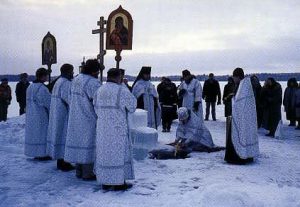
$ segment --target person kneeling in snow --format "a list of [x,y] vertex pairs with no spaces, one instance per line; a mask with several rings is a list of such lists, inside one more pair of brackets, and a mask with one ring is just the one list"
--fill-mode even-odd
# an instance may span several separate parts
[[36,72],[36,80],[28,87],[26,97],[26,107],[27,107],[25,131],[25,155],[42,161],[45,160],[51,160],[46,151],[47,145],[47,133],[49,121],[49,112],[51,99],[51,95],[48,89],[43,83],[47,81],[48,75],[48,71],[44,68],[39,68]]
[[197,152],[215,152],[220,151],[226,149],[223,147],[219,147],[214,145],[211,134],[205,125],[202,117],[200,117],[190,110],[185,107],[182,107],[177,110],[179,122],[176,133],[176,141],[167,145],[170,145],[174,147],[166,147],[164,146],[159,149],[152,150],[149,153],[151,159],[183,159],[189,157],[188,154],[194,151]]
[[217,147],[214,145],[211,134],[205,125],[203,119],[195,114],[194,112],[184,107],[180,107],[177,112],[178,114],[179,124],[176,133],[176,139],[175,144],[184,142],[186,146],[187,147],[191,149],[193,151],[210,152],[219,151],[223,149],[224,148]]

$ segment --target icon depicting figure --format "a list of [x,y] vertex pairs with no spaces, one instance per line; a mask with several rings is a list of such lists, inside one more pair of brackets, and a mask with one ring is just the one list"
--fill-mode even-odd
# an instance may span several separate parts
[[46,42],[46,48],[44,52],[44,56],[46,64],[47,63],[52,63],[54,59],[53,54],[53,50],[50,46],[50,42],[48,39]]
[[110,37],[110,44],[113,45],[128,45],[128,30],[124,25],[124,21],[122,17],[120,16],[115,19],[115,29],[111,32]]

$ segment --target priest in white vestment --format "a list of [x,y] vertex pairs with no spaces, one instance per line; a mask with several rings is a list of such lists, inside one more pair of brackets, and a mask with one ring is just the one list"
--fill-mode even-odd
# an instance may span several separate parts
[[183,100],[182,106],[188,108],[186,109],[193,110],[196,114],[196,115],[203,119],[202,97],[202,88],[201,84],[188,70],[184,70],[183,72],[182,70],[182,76],[184,80],[179,87],[179,98],[182,98]]
[[147,111],[148,113],[148,127],[157,129],[161,122],[161,110],[158,98],[158,94],[155,87],[151,82],[151,67],[147,67],[143,66],[132,87],[133,87],[132,91],[133,95],[137,98],[137,108],[143,109]]
[[255,157],[259,156],[259,147],[257,131],[256,104],[250,78],[244,78],[244,72],[242,68],[236,68],[233,73],[233,77],[236,85],[236,91],[235,95],[232,100],[232,116],[227,119],[227,132],[225,159],[228,163],[237,164],[245,164],[253,162]]
[[60,70],[61,74],[55,83],[52,91],[51,100],[51,105],[50,109],[49,122],[47,144],[47,152],[52,158],[57,160],[57,168],[63,171],[69,171],[75,168],[69,163],[64,161],[65,146],[67,129],[68,123],[69,110],[70,98],[70,93],[71,81],[73,78],[73,66],[69,64],[63,64]]
[[69,116],[65,148],[64,160],[71,163],[76,163],[76,176],[85,180],[95,180],[96,178],[93,172],[95,157],[96,122],[97,116],[94,110],[93,101],[97,91],[101,84],[98,78],[100,70],[100,65],[96,59],[91,59],[86,61],[82,71],[72,82],[71,87],[71,99],[69,112]]
[[107,73],[107,83],[105,84],[98,90],[94,103],[95,110],[98,117],[97,121],[96,154],[95,171],[97,180],[105,190],[125,190],[132,186],[125,181],[134,179],[134,175],[132,153],[132,144],[129,136],[128,113],[133,113],[136,109],[137,100],[136,99],[127,88],[122,85],[121,80],[120,69],[112,68]]
[[49,157],[46,150],[47,148],[47,135],[49,120],[49,112],[51,99],[51,95],[48,89],[43,83],[48,80],[48,72],[45,68],[41,68],[36,71],[36,80],[28,87],[26,95],[26,113],[25,136],[25,156],[33,157],[41,161],[46,160],[51,160],[51,157]]

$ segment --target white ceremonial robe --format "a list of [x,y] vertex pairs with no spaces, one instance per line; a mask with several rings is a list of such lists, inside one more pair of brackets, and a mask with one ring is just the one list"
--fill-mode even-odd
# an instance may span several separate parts
[[56,82],[53,88],[51,99],[51,103],[49,119],[48,135],[47,144],[47,154],[54,159],[64,159],[65,147],[66,137],[68,122],[69,109],[70,99],[70,93],[71,81],[61,76]]
[[[141,95],[143,96],[144,108],[148,113],[147,117],[148,121],[147,127],[156,128],[160,125],[161,121],[161,112],[160,105],[158,102],[158,94],[156,90],[154,85],[149,81],[146,81],[141,79],[137,81],[132,90],[133,95],[138,99]],[[157,107],[155,111],[154,104],[154,98],[155,98],[157,102]]]
[[183,96],[183,100],[182,107],[185,107],[190,110],[193,110],[194,104],[196,102],[200,102],[197,113],[196,111],[195,113],[202,119],[203,119],[202,97],[202,88],[201,83],[195,78],[188,84],[184,82],[180,85],[179,90],[183,90],[182,89],[186,90],[185,94]]
[[96,130],[96,126],[97,116],[94,110],[93,103],[93,99],[95,98],[96,92],[100,86],[99,80],[89,75],[80,74],[72,80],[71,89],[71,99],[69,111],[69,116],[65,149],[65,154],[64,161],[71,162],[81,164],[90,164],[94,163],[95,157],[95,148]]
[[98,182],[105,185],[120,185],[124,184],[124,181],[130,179],[134,179],[134,175],[132,155],[132,145],[130,137],[128,122],[128,113],[133,113],[136,109],[137,99],[131,94],[129,90],[123,86],[115,83],[108,82],[99,89],[95,101],[94,99],[95,110],[98,116],[97,123],[96,153],[95,172]]
[[240,158],[244,159],[251,158],[258,156],[259,152],[259,145],[257,131],[256,103],[252,87],[250,78],[246,78],[241,81],[236,95],[232,100],[232,135],[231,139],[236,152]]
[[205,125],[203,119],[202,119],[193,112],[191,111],[190,117],[186,123],[183,123],[181,120],[179,123],[176,132],[176,138],[177,140],[181,138],[188,139],[186,140],[187,144],[190,141],[196,142],[211,148],[215,146],[213,142],[212,137],[209,131]]
[[26,113],[25,136],[25,155],[32,157],[43,157],[47,156],[46,150],[47,146],[47,135],[49,119],[49,111],[51,99],[51,95],[47,87],[42,83],[32,83],[28,88],[26,94]]

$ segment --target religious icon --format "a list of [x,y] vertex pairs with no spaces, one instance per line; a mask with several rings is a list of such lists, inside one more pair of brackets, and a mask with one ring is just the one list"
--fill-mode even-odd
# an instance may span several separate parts
[[46,36],[43,38],[42,47],[42,64],[45,65],[50,65],[56,63],[57,63],[56,48],[56,42],[55,37],[48,32]]
[[132,40],[133,22],[132,18],[128,11],[124,10],[121,6],[119,8],[111,13],[108,18],[107,28],[106,45],[106,49],[109,50],[114,50],[118,49],[123,50],[131,50],[132,48]]

